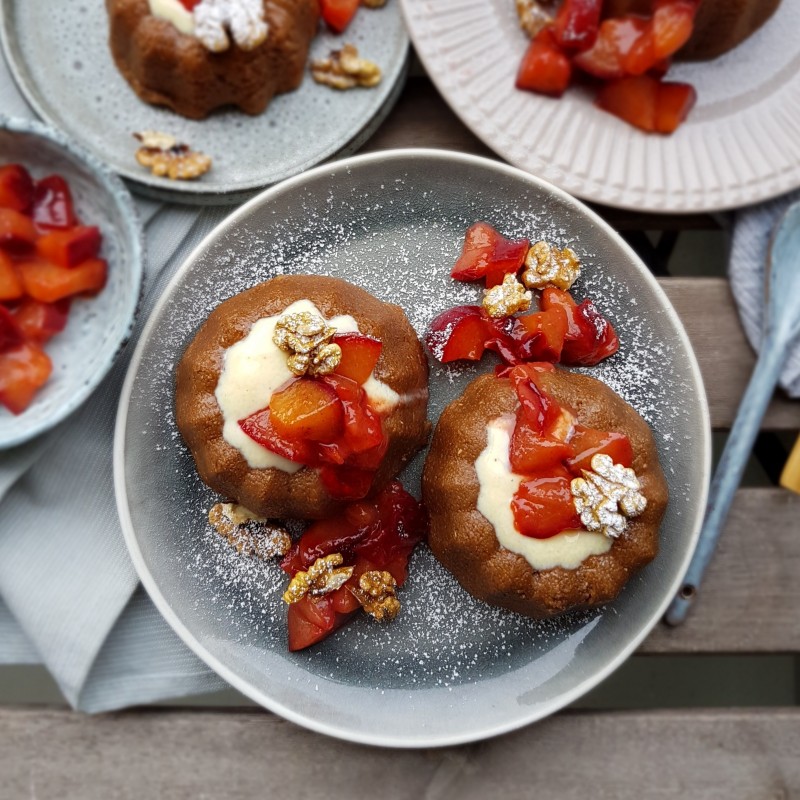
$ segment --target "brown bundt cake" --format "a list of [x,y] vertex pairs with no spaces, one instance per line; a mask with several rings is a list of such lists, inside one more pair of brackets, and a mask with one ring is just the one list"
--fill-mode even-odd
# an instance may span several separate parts
[[[479,509],[481,492],[497,491],[490,516],[505,505],[506,516],[511,500],[497,487],[512,473],[488,443],[493,435],[491,426],[513,421],[520,403],[510,380],[485,374],[471,383],[461,397],[444,409],[434,433],[423,476],[423,497],[430,514],[429,546],[438,559],[470,594],[488,603],[536,618],[545,618],[571,610],[598,606],[615,598],[632,575],[657,555],[660,522],[667,504],[668,488],[657,459],[656,446],[648,426],[633,408],[602,382],[588,376],[558,370],[542,373],[536,381],[547,394],[572,413],[579,424],[590,428],[627,434],[634,455],[631,463],[647,503],[642,513],[628,520],[625,529],[614,539],[599,533],[559,534],[551,539],[532,539],[512,529],[506,541],[516,552],[502,546],[495,527]],[[478,470],[493,480],[479,481]],[[508,457],[508,432],[502,442]],[[482,472],[488,463],[494,471]],[[572,502],[567,488],[567,503]],[[508,519],[513,529],[513,516]]]
[[[217,108],[232,105],[251,115],[262,113],[274,95],[296,89],[302,81],[310,43],[317,30],[319,18],[319,0],[263,0],[263,18],[255,22],[245,17],[240,30],[231,31],[225,26],[214,27],[202,41],[194,32],[183,32],[169,19],[152,13],[152,0],[106,0],[110,23],[110,46],[117,68],[143,101],[167,107],[188,118],[202,119]],[[206,3],[213,4],[216,0],[204,0],[190,13],[175,0],[168,1],[178,6],[179,20],[188,20],[185,30],[191,30],[193,18]],[[213,16],[219,9],[211,8]]]
[[274,342],[277,320],[312,303],[328,324],[352,331],[353,322],[339,323],[333,318],[349,314],[357,324],[357,333],[380,341],[380,354],[368,381],[362,385],[370,404],[380,416],[387,450],[371,479],[371,493],[384,487],[427,441],[431,424],[427,421],[428,365],[419,340],[400,307],[380,301],[362,289],[336,278],[315,276],[281,275],[226,300],[211,313],[184,354],[177,368],[176,419],[179,430],[194,457],[199,475],[211,488],[265,518],[322,518],[333,515],[346,501],[328,491],[318,467],[292,463],[246,437],[238,422],[273,403],[278,390],[294,380],[285,354]]
[[[781,0],[701,0],[695,21],[692,37],[678,54],[681,59],[692,60],[705,60],[715,58],[736,47],[761,27],[773,15]],[[606,16],[620,16],[628,13],[649,15],[652,7],[652,0],[606,0],[604,10]]]

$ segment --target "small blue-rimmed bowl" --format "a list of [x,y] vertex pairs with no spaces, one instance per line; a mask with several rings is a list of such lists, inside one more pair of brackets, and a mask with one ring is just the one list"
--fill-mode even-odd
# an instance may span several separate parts
[[77,213],[83,223],[100,226],[103,239],[101,254],[109,263],[108,283],[100,294],[92,298],[78,298],[73,302],[66,329],[44,346],[54,365],[51,377],[22,414],[15,415],[0,406],[0,449],[5,449],[32,439],[62,421],[85,401],[107,373],[130,336],[141,295],[143,270],[143,233],[131,196],[121,181],[96,159],[55,130],[36,122],[0,116],[0,164],[21,163],[37,178],[56,173],[67,179],[74,198]]

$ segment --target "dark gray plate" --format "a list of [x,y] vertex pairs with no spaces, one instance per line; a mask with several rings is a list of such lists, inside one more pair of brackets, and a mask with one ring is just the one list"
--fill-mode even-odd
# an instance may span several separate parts
[[[126,540],[144,585],[165,617],[192,649],[230,683],[270,709],[312,729],[353,740],[392,746],[433,746],[474,740],[512,729],[552,713],[592,687],[623,661],[656,623],[677,586],[692,551],[705,504],[709,463],[709,422],[701,378],[684,330],[656,281],[616,233],[576,200],[519,170],[474,157],[418,149],[358,157],[314,170],[261,194],[225,221],[188,258],[153,314],[135,354],[120,402],[115,444],[116,492]],[[286,610],[279,598],[286,581],[276,566],[239,557],[206,525],[206,512],[216,498],[200,481],[175,427],[173,411],[174,370],[183,350],[209,312],[226,298],[276,274],[287,272],[330,274],[353,281],[383,299],[401,303],[420,335],[433,315],[455,303],[474,302],[478,289],[453,282],[448,275],[470,223],[484,219],[509,235],[547,238],[574,247],[587,265],[575,294],[596,296],[620,332],[621,352],[592,373],[607,381],[645,416],[654,429],[672,498],[662,529],[662,550],[655,562],[632,580],[619,599],[605,610],[542,623],[494,609],[470,598],[424,548],[415,556],[398,621],[383,627],[361,618],[312,650],[291,655],[286,649]],[[432,367],[430,416],[433,420],[477,372],[492,368],[487,361],[474,368]],[[401,476],[409,489],[418,492],[422,455]]]
[[[363,55],[381,64],[385,78],[375,89],[340,92],[316,84],[308,74],[297,91],[276,97],[266,112],[253,118],[237,111],[220,112],[203,121],[193,121],[141,102],[116,69],[109,50],[107,16],[103,0],[0,0],[0,38],[17,84],[41,117],[70,135],[144,193],[165,199],[211,204],[240,202],[257,190],[296,174],[338,154],[352,152],[380,123],[393,105],[405,79],[408,39],[396,0],[377,10],[362,9],[344,36],[335,36],[323,29],[312,44],[311,57],[322,57],[345,41],[355,43]],[[183,182],[154,177],[135,162],[136,143],[131,133],[143,130],[166,131],[215,158],[212,170],[198,181]]]

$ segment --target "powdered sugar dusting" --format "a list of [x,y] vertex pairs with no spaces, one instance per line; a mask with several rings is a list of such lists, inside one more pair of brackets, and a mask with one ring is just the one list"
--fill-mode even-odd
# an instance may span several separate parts
[[[607,662],[646,623],[670,582],[691,534],[681,517],[698,486],[698,467],[692,461],[693,410],[698,396],[671,318],[618,244],[568,205],[521,181],[483,168],[484,178],[465,182],[450,170],[410,165],[408,160],[353,174],[345,167],[285,192],[278,202],[266,203],[215,237],[172,293],[150,337],[133,389],[126,442],[126,477],[134,525],[146,564],[170,605],[206,648],[275,698],[286,681],[296,689],[322,680],[331,698],[344,686],[407,690],[404,708],[413,709],[416,689],[454,691],[512,675],[537,688],[536,702],[568,690]],[[479,302],[481,286],[456,283],[448,277],[468,227],[477,220],[486,220],[508,237],[542,239],[575,249],[585,267],[573,291],[577,300],[590,295],[615,326],[621,341],[620,352],[599,367],[585,370],[608,383],[639,411],[653,427],[673,497],[663,529],[663,549],[654,566],[635,578],[609,611],[571,615],[556,621],[538,622],[489,607],[471,598],[422,546],[414,556],[407,585],[397,593],[403,607],[397,621],[383,626],[364,616],[308,652],[286,653],[286,608],[279,598],[288,580],[276,565],[241,556],[206,523],[207,509],[219,499],[201,483],[173,422],[174,370],[182,351],[209,312],[226,298],[276,274],[291,272],[334,275],[354,282],[380,298],[402,306],[420,337],[433,317],[451,306]],[[492,369],[496,362],[488,356],[479,364],[431,365],[431,420],[477,375]],[[417,496],[424,454],[414,459],[401,476],[405,486]],[[255,664],[268,658],[285,660],[288,677],[258,673]],[[480,712],[486,720],[501,707],[488,699]],[[460,713],[450,694],[443,702],[450,715]],[[558,653],[558,667],[545,680],[543,671]],[[159,509],[170,508],[171,524],[165,528]],[[423,704],[417,712],[432,725],[429,708]]]

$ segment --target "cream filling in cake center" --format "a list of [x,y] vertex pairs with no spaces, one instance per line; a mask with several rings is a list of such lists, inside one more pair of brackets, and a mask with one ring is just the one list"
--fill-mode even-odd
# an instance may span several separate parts
[[179,0],[149,0],[149,6],[151,14],[155,16],[166,20],[173,24],[180,32],[189,35],[193,33],[195,28],[194,14],[186,8]]
[[[248,335],[225,351],[223,367],[214,393],[223,417],[223,436],[226,442],[238,450],[251,468],[276,468],[289,473],[297,472],[303,465],[288,460],[259,445],[244,433],[239,426],[239,421],[268,406],[273,393],[294,376],[287,366],[287,355],[272,342],[277,320],[285,314],[307,312],[323,316],[313,302],[303,299],[292,304],[279,314],[260,319],[254,323]],[[401,395],[371,374],[363,386],[372,407],[379,413],[387,414],[402,401]],[[358,324],[352,316],[340,315],[326,321],[340,333],[359,333]]]
[[515,423],[514,415],[504,415],[491,421],[487,427],[487,446],[476,459],[475,466],[479,482],[478,510],[494,528],[498,540],[501,546],[524,557],[533,569],[542,570],[560,567],[567,569],[576,569],[588,556],[604,554],[612,545],[612,540],[602,534],[583,531],[565,531],[546,539],[536,539],[522,535],[515,527],[512,505],[513,497],[524,477],[512,471],[509,458],[509,447]]

